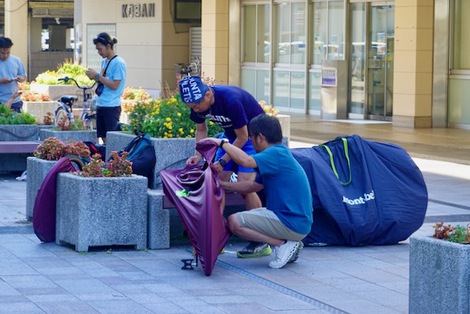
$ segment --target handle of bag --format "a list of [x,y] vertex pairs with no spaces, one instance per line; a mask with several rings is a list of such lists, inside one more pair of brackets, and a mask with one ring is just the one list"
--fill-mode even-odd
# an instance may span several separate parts
[[350,160],[348,150],[348,145],[347,140],[346,138],[342,138],[343,145],[344,151],[348,166],[349,172],[349,180],[346,182],[342,182],[336,169],[334,161],[333,154],[328,146],[324,144],[319,146],[325,148],[329,155],[330,159],[330,163],[333,171],[338,180],[340,181],[341,185],[346,186],[350,184],[352,180],[352,176]]
[[214,142],[210,140],[202,140],[196,143],[196,150],[203,156],[205,160],[208,165],[211,165],[216,154],[218,147],[218,145]]

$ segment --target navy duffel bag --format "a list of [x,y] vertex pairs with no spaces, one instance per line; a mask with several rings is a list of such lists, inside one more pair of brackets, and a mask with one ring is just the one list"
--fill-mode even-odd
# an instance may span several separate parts
[[423,224],[427,207],[428,198],[427,189],[421,172],[409,155],[403,148],[393,144],[368,141],[357,135],[340,137],[316,147],[292,149],[292,153],[306,171],[311,187],[313,199],[314,219],[311,232],[304,240],[305,245],[346,245],[353,246],[395,244],[406,239]]

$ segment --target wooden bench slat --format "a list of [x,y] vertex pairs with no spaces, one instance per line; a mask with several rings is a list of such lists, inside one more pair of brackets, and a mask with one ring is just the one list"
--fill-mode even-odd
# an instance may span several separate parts
[[40,144],[39,142],[25,141],[0,141],[0,153],[8,154],[11,153],[33,153]]

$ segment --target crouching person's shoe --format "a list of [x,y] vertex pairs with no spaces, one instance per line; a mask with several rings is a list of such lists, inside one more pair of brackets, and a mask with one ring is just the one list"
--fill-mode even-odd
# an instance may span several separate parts
[[268,256],[272,253],[272,249],[271,248],[268,244],[259,242],[250,242],[245,248],[240,251],[237,252],[237,256],[240,258],[256,258],[261,257]]
[[303,247],[302,242],[291,241],[287,241],[286,243],[278,247],[274,247],[275,259],[268,264],[272,268],[278,269],[283,267],[290,262],[294,262],[298,258],[300,251]]

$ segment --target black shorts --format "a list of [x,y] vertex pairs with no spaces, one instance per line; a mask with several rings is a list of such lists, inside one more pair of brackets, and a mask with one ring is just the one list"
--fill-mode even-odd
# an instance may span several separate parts
[[23,103],[23,101],[20,101],[16,102],[11,105],[11,109],[15,111],[16,112],[20,113],[22,109]]
[[107,131],[116,131],[120,130],[120,125],[119,121],[121,112],[121,106],[115,107],[98,107],[97,109],[96,116],[97,136],[105,139]]

